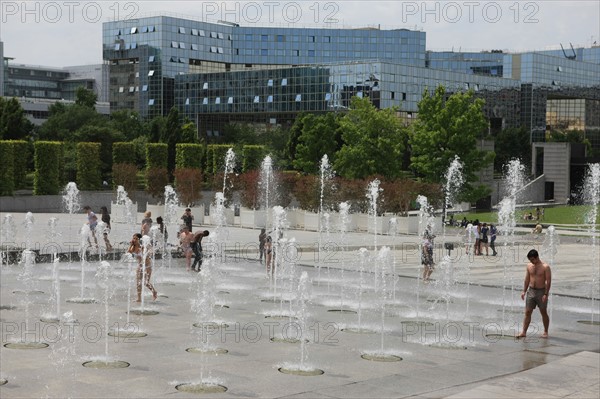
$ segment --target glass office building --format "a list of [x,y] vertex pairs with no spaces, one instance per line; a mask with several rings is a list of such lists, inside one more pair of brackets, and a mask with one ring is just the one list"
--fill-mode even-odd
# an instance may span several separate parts
[[246,27],[231,23],[211,23],[162,15],[132,20],[111,21],[103,24],[103,58],[109,66],[109,97],[111,110],[134,109],[147,118],[167,114],[174,105],[184,115],[198,124],[200,134],[215,135],[229,122],[249,122],[270,125],[289,125],[299,112],[342,112],[347,109],[351,96],[369,97],[378,108],[399,107],[399,116],[408,120],[416,116],[417,105],[425,90],[433,91],[440,84],[446,85],[449,93],[470,90],[486,100],[485,111],[492,134],[508,127],[525,126],[531,133],[532,141],[543,141],[549,128],[560,125],[556,118],[570,118],[571,109],[585,109],[578,123],[566,124],[572,128],[582,127],[596,148],[600,145],[597,138],[598,102],[600,98],[600,47],[508,54],[498,50],[475,52],[426,52],[426,32],[402,29],[386,30],[375,28],[341,29]]

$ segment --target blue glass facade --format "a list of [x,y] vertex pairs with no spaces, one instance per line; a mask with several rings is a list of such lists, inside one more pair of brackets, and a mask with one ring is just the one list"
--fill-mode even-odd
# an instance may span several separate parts
[[547,127],[547,102],[554,99],[579,98],[585,102],[586,115],[583,120],[594,124],[597,102],[600,98],[600,47],[574,49],[568,57],[560,50],[513,54],[496,50],[484,52],[426,52],[426,32],[406,30],[304,28],[246,27],[227,23],[219,24],[162,16],[109,22],[103,25],[103,56],[110,69],[109,94],[111,109],[135,109],[145,118],[165,114],[176,105],[184,115],[197,122],[201,133],[218,131],[227,123],[237,121],[271,124],[291,123],[299,112],[345,111],[353,95],[369,97],[380,108],[398,106],[400,116],[410,119],[415,116],[418,103],[425,89],[433,90],[442,83],[451,92],[474,90],[476,95],[486,99],[486,112],[492,132],[508,127],[525,126],[531,131],[533,140],[544,140]]

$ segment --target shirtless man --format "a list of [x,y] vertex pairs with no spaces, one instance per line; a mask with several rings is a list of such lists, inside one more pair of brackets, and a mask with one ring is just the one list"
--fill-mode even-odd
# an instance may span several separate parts
[[526,337],[526,333],[530,323],[532,313],[536,306],[539,306],[540,311],[544,327],[544,331],[540,338],[548,338],[549,318],[547,311],[548,296],[551,288],[551,270],[550,266],[539,259],[539,255],[537,251],[533,249],[526,255],[530,262],[527,266],[526,276],[524,282],[524,289],[521,295],[522,300],[526,300],[526,306],[522,332],[515,337],[522,338]]

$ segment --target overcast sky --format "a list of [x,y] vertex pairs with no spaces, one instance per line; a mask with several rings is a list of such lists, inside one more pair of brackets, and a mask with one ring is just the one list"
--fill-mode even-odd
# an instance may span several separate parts
[[500,49],[514,51],[560,48],[561,42],[566,49],[569,45],[590,47],[593,42],[600,43],[600,0],[478,1],[318,1],[314,0],[274,1],[151,1],[99,1],[65,0],[46,1],[0,0],[0,40],[4,42],[4,56],[16,58],[12,63],[60,67],[102,62],[102,22],[115,18],[122,19],[154,15],[167,11],[168,15],[191,17],[208,21],[227,20],[236,22],[244,26],[353,27],[379,25],[383,28],[406,28],[426,31],[427,50],[453,50],[474,51]]

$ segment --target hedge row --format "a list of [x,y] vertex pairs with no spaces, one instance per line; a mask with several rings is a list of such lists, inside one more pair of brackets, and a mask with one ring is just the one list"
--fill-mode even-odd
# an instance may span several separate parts
[[64,164],[63,142],[38,141],[34,143],[34,163],[35,167],[34,180],[34,195],[56,195],[60,193],[61,189],[61,182],[62,172],[61,168]]
[[79,142],[76,147],[77,155],[77,175],[76,177],[79,190],[99,190],[102,186],[101,163],[100,155],[101,145],[100,143]]
[[11,141],[0,141],[0,195],[12,195],[15,189],[14,168],[14,147]]

